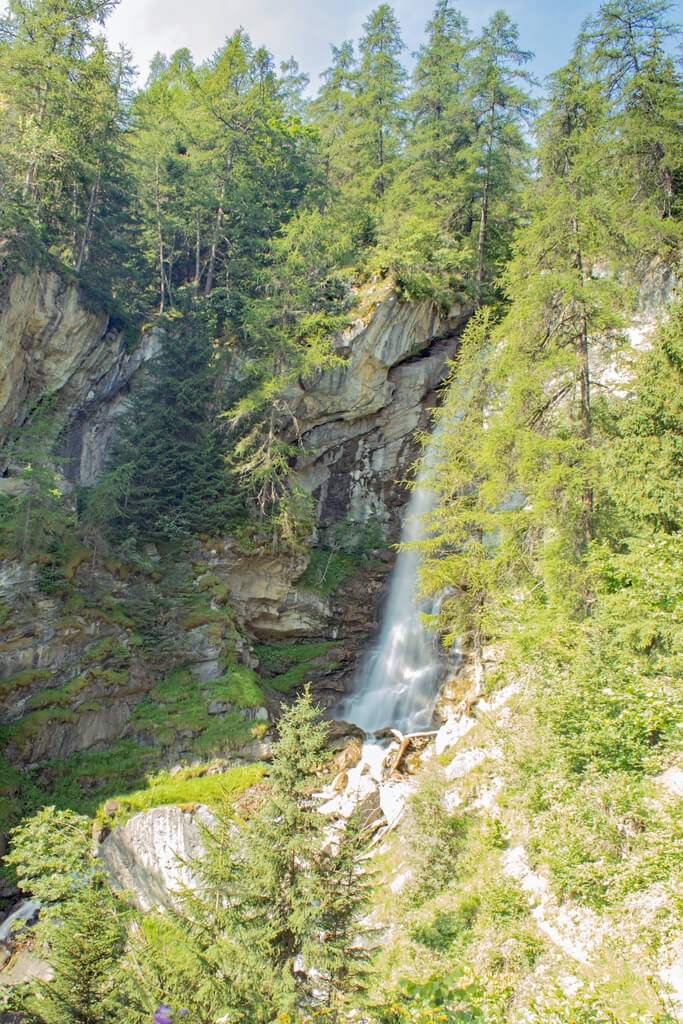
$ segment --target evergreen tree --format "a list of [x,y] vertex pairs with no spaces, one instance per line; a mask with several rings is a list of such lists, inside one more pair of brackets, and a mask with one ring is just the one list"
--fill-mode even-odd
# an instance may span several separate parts
[[126,54],[116,57],[108,52],[97,32],[118,0],[10,0],[7,14],[0,22],[0,88],[4,101],[4,175],[11,204],[36,225],[52,253],[78,270],[93,259],[96,225],[121,146],[120,94],[128,75]]
[[16,1005],[25,1019],[33,1024],[104,1024],[109,1021],[123,1021],[128,1018],[119,998],[117,972],[123,955],[126,937],[125,916],[108,888],[100,866],[92,854],[88,819],[69,811],[57,811],[49,806],[13,830],[11,849],[6,860],[15,867],[22,890],[38,899],[42,908],[36,936],[53,971],[51,982],[34,982],[16,996]]
[[605,458],[610,494],[625,523],[624,528],[630,533],[647,537],[649,533],[672,534],[683,529],[683,304],[679,299],[674,306],[666,323],[659,328],[651,351],[641,357],[634,383],[634,394],[626,401],[621,401],[617,422],[617,436],[607,449]]
[[278,89],[283,102],[285,112],[298,118],[303,119],[308,104],[304,94],[310,82],[310,76],[301,70],[299,65],[293,56],[288,60],[280,63],[280,79]]
[[468,78],[468,54],[472,44],[465,18],[446,0],[440,0],[426,28],[427,40],[418,53],[410,91],[405,103],[406,120],[409,128],[406,134],[405,154],[392,185],[383,220],[384,233],[389,237],[381,256],[390,265],[398,284],[416,299],[426,294],[445,306],[464,293],[464,279],[468,273],[466,249],[472,228],[472,202],[463,154],[472,137],[474,127],[466,94]]
[[[271,769],[269,793],[260,809],[243,825],[223,816],[206,838],[207,855],[194,865],[201,881],[198,890],[184,894],[181,911],[147,925],[148,941],[136,954],[145,976],[145,988],[166,1001],[180,1001],[203,1024],[229,1013],[235,1021],[267,1022],[278,1012],[291,1012],[304,1002],[332,1005],[361,984],[359,970],[369,954],[354,945],[367,888],[357,864],[362,850],[362,830],[352,825],[338,836],[333,850],[326,845],[326,824],[313,795],[323,757],[326,729],[308,691],[281,716]],[[316,969],[318,994],[313,994],[305,972]],[[191,976],[194,984],[183,993],[183,986]]]
[[498,355],[493,337],[497,323],[490,308],[482,307],[469,322],[447,380],[444,404],[439,410],[431,445],[428,480],[441,497],[425,523],[425,538],[419,544],[422,553],[421,585],[424,592],[441,598],[437,622],[445,645],[460,644],[473,655],[475,682],[480,693],[483,686],[483,648],[501,629],[509,614],[508,592],[527,581],[529,570],[524,553],[523,537],[529,514],[512,480],[510,460],[511,437],[490,422],[491,410],[499,408],[505,392],[494,372]]
[[520,214],[520,185],[524,182],[527,147],[523,131],[533,109],[533,102],[523,87],[531,84],[531,78],[522,68],[532,57],[531,52],[520,49],[518,27],[501,11],[497,11],[484,28],[471,57],[468,100],[471,105],[474,124],[473,137],[464,154],[475,216],[473,269],[475,305],[479,306],[485,301],[487,289],[497,274],[508,251],[511,229]]
[[40,1024],[105,1024],[109,1022],[126,1020],[126,1008],[121,1004],[118,977],[126,940],[124,921],[103,877],[97,876],[59,907],[59,916],[44,935],[47,946],[47,954],[54,976],[50,982],[36,984],[34,997],[27,1002]]
[[[184,315],[175,315],[167,320],[160,341],[160,351],[150,365],[147,378],[133,397],[129,414],[113,453],[110,473],[99,488],[108,492],[115,503],[109,510],[110,527],[119,539],[132,534],[135,538],[155,540],[186,537],[195,531],[216,529],[236,504],[224,465],[223,440],[217,420],[215,387],[219,366],[219,353],[211,336],[205,316],[197,311],[189,311]],[[123,493],[110,493],[113,473]]]
[[137,129],[130,137],[130,148],[138,183],[138,205],[146,263],[153,270],[160,311],[181,304],[185,288],[208,299],[215,322],[239,324],[244,301],[259,289],[259,264],[270,238],[300,205],[308,190],[319,187],[312,132],[290,113],[285,93],[295,79],[278,81],[269,52],[254,47],[245,32],[239,29],[209,61],[196,67],[187,49],[156,62],[148,85],[136,98],[131,112]]
[[400,62],[400,55],[404,47],[398,22],[392,9],[388,4],[382,4],[369,15],[363,26],[364,32],[359,44],[360,56],[355,107],[355,126],[350,143],[354,148],[358,165],[357,172],[362,180],[364,194],[367,200],[374,196],[381,200],[393,173],[402,133],[401,120],[401,104],[406,76],[405,70]]
[[320,134],[327,189],[333,194],[335,190],[349,187],[353,176],[353,170],[348,136],[351,129],[357,67],[352,41],[344,41],[339,48],[332,46],[332,65],[322,73],[323,83],[317,96],[310,106],[311,117]]
[[577,567],[595,531],[604,503],[598,484],[598,436],[595,429],[596,381],[619,344],[620,314],[626,291],[617,276],[602,269],[624,257],[624,243],[612,189],[600,157],[600,134],[604,119],[603,100],[595,85],[585,78],[577,58],[553,78],[550,106],[539,125],[541,174],[532,194],[532,223],[522,232],[503,280],[512,307],[499,332],[494,377],[502,397],[493,432],[509,437],[510,489],[523,496],[530,508],[527,544],[535,549],[538,568],[550,593],[579,607],[586,598]]
[[467,61],[471,40],[466,18],[451,5],[450,0],[439,0],[426,27],[427,39],[418,52],[413,78],[413,86],[406,103],[410,119],[410,131],[406,146],[407,163],[413,167],[412,179],[415,187],[429,189],[440,209],[441,219],[448,221],[455,211],[444,209],[449,193],[448,180],[457,173],[459,151],[469,138],[471,126],[465,99],[467,79]]
[[581,40],[589,70],[601,84],[609,105],[608,144],[604,148],[604,159],[619,182],[623,214],[631,223],[631,230],[637,233],[637,245],[651,257],[652,251],[675,251],[680,236],[670,219],[679,211],[683,160],[680,128],[683,99],[673,58],[664,46],[679,34],[679,28],[666,19],[673,6],[668,0],[607,0],[586,23]]
[[263,273],[263,293],[248,304],[244,312],[245,385],[243,393],[227,414],[235,439],[229,461],[250,494],[250,504],[261,528],[265,526],[272,532],[272,542],[295,546],[311,532],[310,501],[295,487],[292,471],[302,443],[292,405],[292,389],[306,388],[318,372],[336,362],[330,339],[346,322],[346,285],[334,268],[355,254],[357,243],[345,212],[334,207],[322,213],[314,208],[297,214],[271,246],[270,261]]

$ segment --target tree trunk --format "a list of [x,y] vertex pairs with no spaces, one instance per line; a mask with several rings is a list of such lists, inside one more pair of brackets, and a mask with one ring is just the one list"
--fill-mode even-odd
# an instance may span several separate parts
[[195,295],[199,295],[201,272],[201,235],[200,214],[197,210],[196,219],[196,238],[195,261],[194,289]]
[[475,305],[477,309],[482,306],[485,260],[486,238],[487,233],[490,190],[490,181],[495,119],[495,104],[492,104],[486,146],[485,174],[480,219],[475,280]]
[[[37,149],[34,145],[30,155],[23,188],[22,192],[24,199],[30,199],[33,191],[38,167],[38,154]],[[38,128],[42,127],[47,105],[47,100],[49,89],[49,83],[45,83],[44,89],[39,110],[36,119],[36,124]]]
[[80,248],[75,266],[76,271],[80,272],[85,259],[86,254],[91,235],[95,209],[100,186],[101,174],[101,162],[98,162],[97,171],[91,189]]
[[[591,443],[592,435],[589,334],[585,302],[581,298],[579,309],[579,331],[574,343],[577,359],[577,380],[579,387],[579,435],[589,447]],[[582,513],[581,518],[584,544],[588,544],[592,539],[593,533],[594,493],[590,483],[586,482],[582,497]],[[585,286],[585,275],[580,241],[578,220],[575,215],[572,219],[572,230],[576,240],[575,262],[582,291]]]
[[232,170],[235,155],[234,144],[231,144],[228,152],[228,156],[225,171],[221,185],[221,190],[214,230],[207,272],[206,282],[204,292],[205,298],[210,295],[213,285],[218,247],[224,214],[224,205],[227,183]]
[[155,162],[155,202],[157,226],[159,270],[160,304],[159,310],[160,314],[164,312],[165,304],[165,284],[164,261],[164,245],[161,218],[160,188],[159,169],[158,158]]

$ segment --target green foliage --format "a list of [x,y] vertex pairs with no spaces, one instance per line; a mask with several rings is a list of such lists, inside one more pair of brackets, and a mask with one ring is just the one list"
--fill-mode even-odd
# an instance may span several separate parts
[[645,1024],[674,1024],[675,1016],[670,1013],[662,1000],[655,1010],[645,1013],[638,1011],[634,1014],[615,1014],[611,1008],[609,998],[590,989],[585,989],[572,996],[568,996],[559,989],[546,998],[535,1001],[529,1020],[534,1024],[592,1024],[634,1024],[641,1021]]
[[221,433],[211,415],[214,400],[212,395],[219,367],[215,348],[205,317],[194,311],[168,321],[159,352],[141,389],[134,398],[126,424],[112,456],[112,470],[99,489],[99,498],[113,494],[112,481],[117,480],[121,490],[103,510],[106,518],[102,525],[120,539],[130,535],[143,540],[179,539],[202,530],[217,530],[225,521],[226,515],[235,510],[235,501],[224,469]]
[[47,807],[12,830],[10,851],[5,859],[15,870],[20,888],[40,901],[43,910],[36,934],[55,974],[50,983],[34,982],[18,998],[19,1007],[29,1020],[53,1024],[67,1024],[76,1020],[97,1024],[116,1019],[119,1006],[116,971],[125,947],[125,918],[106,884],[100,868],[91,851],[92,843],[88,819],[69,811],[59,811],[52,807]]
[[43,904],[53,904],[65,899],[78,887],[79,880],[91,873],[89,824],[88,819],[69,810],[59,811],[52,807],[46,808],[11,831],[12,848],[6,857],[7,862],[14,867],[19,885],[24,892],[31,893]]
[[47,954],[55,976],[49,983],[37,983],[22,1008],[36,1015],[35,1019],[46,1024],[71,1024],[76,1020],[96,1024],[125,1019],[125,1008],[121,1004],[117,973],[124,951],[126,939],[125,920],[102,878],[98,878],[81,887],[77,895],[60,905],[60,921],[46,929],[44,939],[47,943]]
[[615,440],[606,453],[611,493],[619,510],[639,527],[668,532],[681,530],[683,505],[683,315],[683,303],[678,299],[657,333],[652,348],[636,364],[635,393],[632,400],[619,406]]
[[263,765],[256,763],[206,774],[206,766],[181,769],[172,773],[163,771],[149,777],[147,787],[136,791],[113,794],[119,806],[117,817],[126,817],[144,810],[166,805],[189,805],[201,803],[219,810],[233,798],[258,782],[264,775],[266,770]]
[[479,910],[480,899],[473,894],[469,899],[463,900],[455,910],[443,911],[438,911],[431,923],[427,925],[420,925],[414,928],[411,933],[411,939],[436,951],[442,951],[450,948],[463,930],[471,928]]
[[94,814],[101,802],[119,793],[123,784],[134,790],[144,783],[146,767],[152,752],[132,739],[119,739],[101,751],[89,751],[71,754],[67,758],[43,762],[41,766],[25,776],[21,794],[24,813],[30,812],[42,806],[48,799],[60,809],[74,808],[82,814]]
[[333,548],[329,549],[316,547],[312,550],[307,568],[298,582],[302,586],[313,590],[322,596],[328,597],[350,576],[359,569],[357,559],[351,554]]
[[352,144],[358,153],[358,165],[357,174],[363,183],[366,196],[374,195],[381,200],[387,188],[397,156],[401,134],[399,103],[402,96],[406,73],[400,62],[400,54],[404,47],[400,34],[400,27],[392,8],[386,2],[372,11],[363,25],[364,34],[359,42],[360,62],[358,70],[355,114],[357,122]]
[[323,641],[315,643],[263,644],[255,646],[254,650],[261,663],[261,672],[265,676],[268,687],[283,693],[298,689],[321,669],[329,669],[337,663],[330,658],[330,654],[334,647],[334,641]]
[[111,54],[98,30],[114,5],[111,0],[91,0],[87,5],[73,0],[58,7],[48,0],[29,3],[13,0],[0,24],[0,88],[4,97],[5,144],[0,172],[0,188],[7,213],[2,226],[9,235],[11,248],[25,264],[28,254],[47,250],[55,258],[84,273],[95,262],[102,281],[102,265],[114,256],[115,245],[106,243],[106,234],[125,231],[123,216],[113,216],[110,204],[115,195],[120,207],[127,205],[120,189],[124,177],[121,165],[122,131],[121,98],[130,76],[127,53]]
[[393,1002],[379,1010],[378,1019],[384,1024],[422,1024],[435,1019],[446,1024],[475,1024],[486,1019],[483,1004],[481,987],[461,969],[457,969],[448,974],[434,975],[424,982],[402,981]]
[[459,812],[449,812],[444,805],[444,777],[440,770],[434,768],[422,778],[420,786],[411,798],[409,806],[410,844],[415,873],[415,878],[407,894],[412,902],[422,901],[428,895],[443,889],[451,877],[465,842],[470,823],[467,816]]
[[291,1012],[301,999],[311,998],[294,967],[298,957],[319,970],[316,988],[326,993],[314,999],[327,1005],[335,1004],[344,989],[352,990],[361,983],[357,971],[368,955],[353,944],[365,898],[357,861],[362,851],[362,835],[352,826],[339,834],[336,850],[323,846],[324,821],[311,798],[317,770],[323,757],[325,729],[307,691],[295,705],[283,711],[269,779],[268,798],[250,819],[240,827],[225,813],[206,837],[207,857],[194,865],[202,884],[196,894],[185,894],[182,912],[148,922],[144,944],[136,953],[148,988],[177,1002],[190,976],[194,983],[182,995],[183,1004],[203,1022],[229,1011],[238,1020],[269,1021],[276,1011]]
[[[193,747],[202,754],[225,752],[251,739],[255,727],[245,720],[239,709],[258,706],[263,703],[263,696],[253,671],[243,666],[232,666],[221,678],[203,684],[195,680],[187,669],[181,668],[174,669],[159,681],[148,696],[135,708],[132,716],[138,730],[151,733],[157,743],[166,746],[172,745],[183,735],[187,742],[188,734],[193,737]],[[209,714],[208,706],[212,700],[227,706],[225,712],[215,716]]]

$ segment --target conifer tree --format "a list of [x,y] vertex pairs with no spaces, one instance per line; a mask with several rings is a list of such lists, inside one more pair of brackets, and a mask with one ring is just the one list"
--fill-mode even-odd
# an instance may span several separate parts
[[675,534],[683,528],[683,304],[679,299],[673,306],[666,322],[659,327],[651,350],[637,361],[633,395],[620,403],[616,427],[617,436],[607,448],[605,459],[609,490],[628,533],[646,537],[650,534]]
[[[368,889],[358,866],[364,838],[362,828],[353,823],[328,847],[327,824],[313,795],[324,754],[325,726],[307,691],[281,716],[270,775],[269,791],[261,807],[243,824],[223,814],[206,837],[206,855],[194,865],[200,884],[196,891],[184,893],[180,910],[146,923],[147,940],[135,952],[145,978],[144,989],[165,1002],[181,1002],[201,1024],[209,1024],[228,1012],[235,1021],[266,1022],[305,1003],[332,1005],[362,985],[362,968],[369,954],[354,944]],[[306,974],[311,968],[316,970],[315,995]]]
[[58,811],[49,806],[13,830],[11,851],[6,860],[16,868],[21,888],[40,900],[42,906],[36,937],[53,971],[53,978],[48,982],[35,982],[17,996],[16,1004],[24,1019],[34,1024],[102,1024],[127,1020],[127,1012],[120,999],[118,974],[126,939],[126,915],[109,889],[100,865],[92,854],[88,819],[69,811]]
[[476,235],[473,271],[475,303],[479,307],[486,298],[486,287],[495,276],[507,252],[506,245],[510,238],[511,217],[518,216],[519,188],[524,179],[524,161],[527,149],[523,131],[533,109],[533,103],[524,86],[530,86],[532,80],[522,67],[531,60],[532,54],[520,48],[518,28],[503,11],[497,11],[484,28],[471,58],[468,99],[472,107],[475,130],[466,154],[476,218]]
[[400,106],[403,95],[406,73],[400,61],[400,55],[404,47],[398,22],[392,8],[387,4],[382,4],[368,16],[363,26],[364,32],[359,44],[360,57],[355,108],[356,124],[351,142],[357,154],[358,170],[363,182],[366,200],[374,196],[381,200],[391,179],[401,137],[401,117]]
[[467,274],[467,247],[472,228],[473,202],[463,153],[471,141],[474,128],[466,93],[468,74],[468,56],[471,40],[465,19],[447,0],[440,0],[426,28],[427,40],[418,53],[410,91],[405,102],[406,138],[404,155],[398,167],[385,208],[382,226],[387,240],[382,257],[389,263],[400,287],[417,299],[426,294],[445,306],[460,292]]
[[114,175],[121,146],[120,92],[127,82],[127,55],[113,56],[97,33],[119,0],[10,0],[7,15],[0,20],[0,90],[3,94],[4,170],[11,204],[37,227],[51,252],[80,271],[93,256],[97,217],[104,215],[103,202]]
[[[160,343],[160,351],[150,365],[147,378],[133,397],[130,412],[114,451],[110,470],[123,491],[109,511],[111,531],[120,539],[131,535],[135,538],[155,540],[181,538],[201,529],[214,530],[235,505],[234,493],[224,466],[223,441],[218,421],[214,388],[219,367],[218,356],[206,319],[201,313],[190,311],[168,318]],[[112,492],[110,474],[102,484],[101,491]]]
[[467,60],[471,39],[466,18],[451,5],[451,0],[439,0],[426,27],[427,41],[419,50],[406,107],[410,120],[410,132],[406,144],[407,164],[413,168],[412,181],[414,186],[428,189],[439,207],[442,220],[448,221],[456,211],[445,209],[449,196],[449,180],[457,174],[459,152],[469,137],[471,126],[465,99],[467,80]]
[[351,129],[357,67],[353,43],[347,39],[338,47],[332,46],[332,63],[322,74],[323,83],[317,96],[310,106],[310,112],[313,122],[320,133],[327,191],[333,193],[350,185],[353,173],[348,135]]
[[680,125],[683,114],[683,99],[674,60],[666,46],[681,30],[666,18],[674,6],[667,0],[606,0],[595,15],[587,20],[579,43],[585,51],[588,70],[602,86],[608,103],[609,145],[604,147],[604,159],[619,182],[622,213],[637,236],[637,245],[651,254],[657,248],[665,253],[678,244],[679,235],[670,219],[679,210],[683,159]]
[[507,590],[528,580],[529,568],[525,561],[523,538],[529,515],[509,473],[511,436],[489,421],[492,410],[500,408],[505,389],[495,374],[497,355],[495,338],[496,319],[490,307],[482,307],[469,322],[447,380],[445,400],[439,411],[431,445],[428,482],[440,495],[434,510],[427,518],[421,547],[421,585],[423,592],[440,597],[438,624],[445,645],[459,644],[472,653],[477,690],[483,687],[483,649],[492,636],[497,635],[507,614]]
[[515,254],[505,273],[504,284],[511,302],[510,312],[498,331],[494,378],[501,397],[493,432],[509,437],[510,490],[522,495],[530,510],[526,547],[534,549],[538,571],[557,598],[579,607],[586,599],[577,567],[595,533],[602,506],[596,454],[600,439],[596,434],[594,409],[599,371],[618,344],[624,288],[616,276],[601,269],[624,253],[623,236],[612,197],[613,183],[606,177],[599,144],[605,114],[602,97],[594,82],[586,78],[578,55],[567,67],[553,76],[550,106],[539,124],[541,174],[532,194],[532,222],[520,235]]

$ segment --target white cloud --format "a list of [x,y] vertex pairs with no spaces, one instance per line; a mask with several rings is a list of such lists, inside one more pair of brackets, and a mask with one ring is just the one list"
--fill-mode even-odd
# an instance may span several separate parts
[[241,26],[247,31],[255,45],[265,45],[279,61],[294,56],[315,81],[317,75],[328,63],[331,43],[338,44],[346,38],[357,36],[369,8],[365,0],[351,0],[342,6],[299,0],[278,3],[273,0],[195,0],[193,5],[185,0],[123,0],[108,22],[107,35],[113,43],[123,42],[131,48],[144,76],[150,58],[159,50],[168,54],[183,46],[188,47],[197,61],[204,59],[217,50],[228,36]]
[[[204,60],[221,47],[225,39],[241,26],[247,31],[255,45],[266,45],[278,62],[293,56],[311,77],[311,92],[317,89],[319,73],[329,65],[331,44],[338,45],[345,39],[359,40],[364,20],[381,0],[204,0],[122,0],[108,22],[106,31],[111,45],[125,44],[131,51],[144,82],[151,57],[158,51],[168,54],[187,46],[197,61]],[[569,6],[562,0],[549,0],[541,6],[536,0],[462,0],[458,5],[475,31],[501,5],[519,25],[521,46],[536,51],[535,71],[540,76],[561,66],[568,58],[583,17],[598,6],[598,0],[576,0]],[[434,9],[434,0],[394,0],[392,5],[399,20],[407,48],[405,63],[422,42],[424,27]],[[7,0],[0,0],[0,14],[7,10]]]

